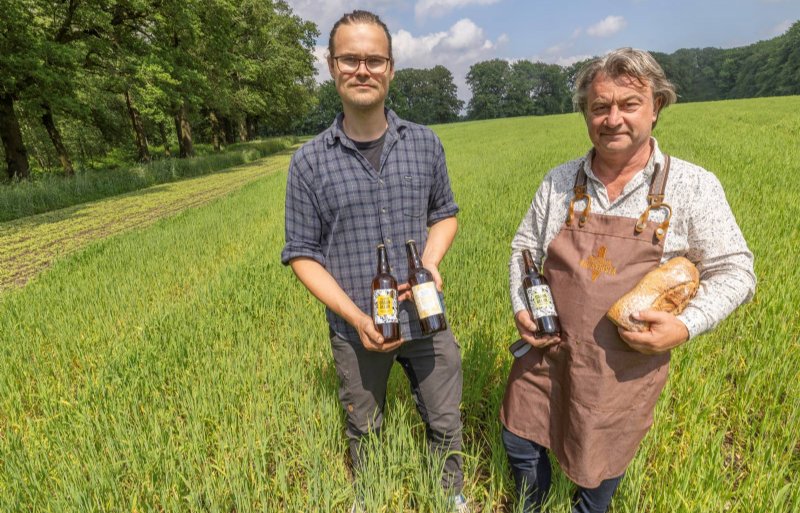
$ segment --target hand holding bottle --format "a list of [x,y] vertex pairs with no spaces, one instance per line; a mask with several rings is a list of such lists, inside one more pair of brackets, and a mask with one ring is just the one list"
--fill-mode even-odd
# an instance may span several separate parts
[[375,328],[373,320],[370,316],[364,314],[358,321],[353,324],[357,331],[361,342],[365,349],[369,351],[384,352],[389,352],[400,346],[405,341],[401,338],[390,342],[386,341],[379,331]]
[[[423,257],[422,262],[423,267],[431,273],[438,292],[443,291],[443,280],[438,270],[438,266],[430,262],[426,262]],[[398,301],[403,301],[407,300],[414,301],[413,295],[411,291],[411,286],[408,282],[398,285],[398,293],[399,291]]]
[[538,329],[537,325],[527,310],[521,310],[515,314],[515,324],[521,339],[535,347],[541,348],[562,342],[558,335],[543,335],[539,337],[536,336]]

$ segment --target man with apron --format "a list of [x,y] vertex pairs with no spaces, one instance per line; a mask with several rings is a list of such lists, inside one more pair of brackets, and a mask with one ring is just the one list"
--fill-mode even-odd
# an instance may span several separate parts
[[[583,112],[593,147],[585,156],[551,170],[545,178],[515,236],[510,267],[511,296],[518,332],[533,348],[513,363],[501,411],[503,438],[519,495],[524,498],[526,512],[539,512],[550,487],[550,466],[547,450],[554,454],[565,474],[579,486],[573,499],[573,512],[606,512],[613,494],[652,423],[655,405],[668,376],[669,351],[717,324],[755,292],[752,256],[736,223],[717,178],[700,167],[662,153],[651,134],[661,110],[676,100],[674,89],[655,60],[647,52],[625,48],[589,62],[577,77],[575,104]],[[649,323],[649,331],[638,333],[619,330],[604,316],[610,306],[662,262],[679,255],[693,260],[701,275],[700,291],[680,316],[654,311],[641,311],[636,317]],[[561,336],[535,338],[536,325],[525,308],[520,255],[527,248],[538,262],[544,261],[544,273],[551,287],[561,326]]]

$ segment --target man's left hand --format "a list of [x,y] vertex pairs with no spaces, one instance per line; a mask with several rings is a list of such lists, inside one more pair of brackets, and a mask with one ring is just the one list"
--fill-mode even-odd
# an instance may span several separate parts
[[628,331],[621,328],[618,329],[621,338],[634,349],[644,354],[657,354],[665,352],[686,342],[689,338],[689,333],[684,323],[672,314],[653,310],[645,310],[633,315],[635,319],[641,321],[649,323],[649,329],[642,332]]
[[[429,262],[423,262],[423,267],[431,272],[437,291],[442,292],[443,281],[436,265]],[[411,300],[413,301],[413,297],[410,284],[407,282],[399,285],[398,288],[398,301]]]

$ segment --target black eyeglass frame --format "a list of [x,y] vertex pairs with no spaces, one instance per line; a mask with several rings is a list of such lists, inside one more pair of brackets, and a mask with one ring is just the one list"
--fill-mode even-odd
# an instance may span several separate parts
[[[339,56],[334,56],[333,59],[336,63],[337,69],[343,73],[355,73],[359,68],[362,62],[363,62],[367,71],[372,74],[381,74],[386,73],[392,60],[390,57],[378,56],[374,55],[363,58],[359,58],[353,55],[341,55]],[[367,62],[369,59],[381,59],[384,61],[383,68],[384,69],[378,70],[371,69]],[[355,67],[347,70],[343,69],[339,60],[345,58],[349,58],[357,61]]]

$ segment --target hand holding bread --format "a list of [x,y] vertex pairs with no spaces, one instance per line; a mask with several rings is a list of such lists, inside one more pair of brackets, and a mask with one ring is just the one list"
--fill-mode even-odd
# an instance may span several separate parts
[[677,257],[672,259],[645,275],[639,283],[630,291],[619,299],[608,311],[607,317],[619,327],[628,331],[646,331],[649,327],[647,322],[634,319],[633,314],[641,311],[650,309],[677,315],[683,310],[696,293],[699,286],[699,273],[695,266],[687,259],[683,257]]

